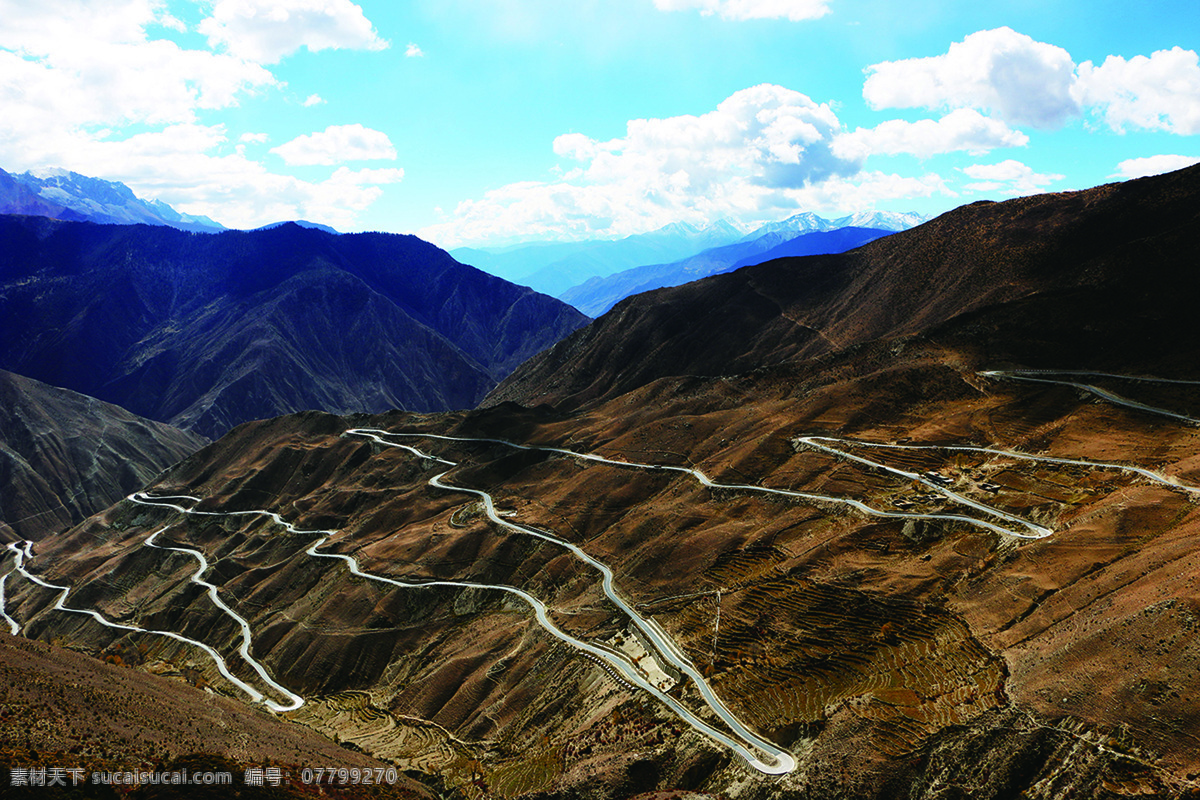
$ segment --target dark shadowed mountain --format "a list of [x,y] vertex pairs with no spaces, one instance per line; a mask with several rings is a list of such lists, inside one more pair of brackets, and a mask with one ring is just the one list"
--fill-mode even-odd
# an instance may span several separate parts
[[0,230],[0,367],[120,405],[132,412],[214,437],[243,421],[311,408],[340,411],[404,408],[426,411],[471,407],[517,365],[587,321],[563,303],[460,264],[443,251],[414,237],[382,234],[335,235],[290,224],[263,231],[204,235],[151,226],[103,226],[26,217],[3,217]]
[[827,231],[802,235],[779,243],[761,252],[740,259],[729,268],[722,271],[731,271],[778,258],[833,254],[847,251],[892,234],[895,231],[880,229],[856,227],[846,227]]
[[1082,191],[966,205],[916,228],[890,236],[846,254],[775,260],[683,286],[636,295],[525,365],[488,396],[485,405],[511,400],[527,405],[548,402],[572,406],[618,395],[665,376],[734,374],[773,364],[797,362],[883,338],[914,334],[954,322],[994,358],[1010,358],[1032,364],[1076,363],[1111,364],[1183,355],[1197,338],[1194,327],[1180,323],[1194,316],[1193,299],[1200,288],[1194,253],[1200,202],[1200,167]]
[[10,541],[14,538],[38,539],[49,532],[64,530],[116,502],[206,443],[201,436],[136,416],[116,406],[0,370],[0,538]]
[[678,285],[774,258],[791,256],[839,253],[890,234],[890,230],[848,227],[804,233],[789,239],[787,232],[771,231],[751,240],[709,249],[683,260],[671,263],[640,266],[604,277],[595,277],[561,294],[560,298],[592,317],[600,316],[625,297],[659,288]]
[[[306,228],[321,230],[331,234],[341,234],[334,228],[324,224],[311,222],[306,220],[292,220],[293,223],[301,227]],[[285,220],[261,226],[253,230],[266,230],[278,227],[289,223]]]

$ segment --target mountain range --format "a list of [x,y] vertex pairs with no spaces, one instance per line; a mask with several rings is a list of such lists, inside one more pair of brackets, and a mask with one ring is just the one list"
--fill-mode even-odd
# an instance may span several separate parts
[[652,232],[634,235],[615,240],[588,240],[576,242],[532,242],[485,249],[459,248],[449,251],[454,257],[512,282],[555,296],[594,276],[601,276],[639,265],[686,257],[702,250],[736,241],[744,235],[744,230],[727,221],[719,221],[708,226],[696,226],[685,223],[674,223]]
[[[701,226],[678,222],[654,231],[613,240],[588,240],[576,242],[532,242],[489,248],[460,248],[449,251],[454,257],[498,276],[570,302],[569,297],[584,297],[576,307],[590,315],[602,313],[613,303],[605,304],[614,291],[605,289],[598,292],[605,299],[594,299],[584,285],[597,286],[596,279],[641,267],[651,271],[695,257],[709,251],[737,244],[744,246],[739,257],[750,256],[803,234],[852,227],[896,231],[917,225],[926,218],[913,213],[885,212],[864,212],[832,220],[805,212],[781,221],[766,224],[750,231],[728,219]],[[614,278],[618,286],[637,284],[635,279]],[[715,272],[709,271],[686,279],[690,280]]]
[[142,416],[215,437],[243,421],[311,408],[340,411],[377,411],[397,407],[428,411],[470,407],[521,362],[587,321],[567,305],[459,264],[446,253],[414,237],[383,234],[337,235],[292,224],[255,232],[190,233],[163,226],[107,225],[8,215],[0,218],[0,315],[6,322],[0,333],[0,368],[113,403]]
[[137,224],[162,225],[184,230],[202,232],[216,232],[226,229],[218,223],[204,216],[181,214],[164,202],[157,200],[147,201],[139,198],[125,184],[82,175],[71,171],[57,168],[17,174],[10,174],[0,169],[0,214],[31,214],[72,221],[86,220],[102,224]]
[[709,276],[734,270],[744,266],[786,256],[814,255],[843,252],[889,234],[890,230],[872,228],[842,227],[793,235],[789,232],[778,230],[736,243],[709,249],[685,259],[667,264],[640,266],[604,277],[594,277],[560,295],[561,299],[593,318],[601,316],[626,297],[666,286],[675,286]]
[[765,224],[757,228],[746,236],[743,241],[754,241],[771,234],[781,235],[780,242],[799,234],[830,231],[846,228],[870,228],[895,232],[909,229],[929,220],[928,216],[910,212],[874,212],[860,212],[831,220],[809,212],[802,212],[780,221]]
[[[610,313],[531,360],[492,393],[486,403],[513,400],[526,404],[569,402],[572,406],[616,396],[668,375],[729,375],[778,364],[796,363],[882,339],[912,335],[951,324],[972,326],[974,346],[991,358],[1035,365],[1126,366],[1179,358],[1194,338],[1176,323],[1186,315],[1191,278],[1189,220],[1195,214],[1185,201],[1194,173],[1183,172],[1149,183],[1133,182],[1062,195],[1040,195],[999,204],[981,202],[961,207],[917,228],[892,235],[845,254],[771,261],[683,287],[662,289],[629,298]],[[1154,252],[1153,264],[1141,264],[1146,252]],[[1004,333],[984,334],[990,324]],[[1007,330],[1019,320],[1023,331]]]
[[[81,665],[49,650],[51,641],[173,680],[206,687],[224,701],[264,707],[365,757],[405,770],[411,793],[467,798],[695,800],[865,800],[1194,798],[1200,767],[1200,587],[1200,476],[1195,425],[1200,423],[1199,333],[1192,324],[1200,214],[1200,165],[1173,173],[1066,193],[975,203],[844,252],[776,259],[626,298],[591,323],[557,301],[482,275],[412,237],[328,233],[286,225],[263,232],[207,234],[19,218],[4,219],[2,318],[39,323],[0,342],[27,369],[50,363],[65,374],[116,371],[100,388],[170,386],[168,397],[215,383],[210,372],[267,342],[254,385],[280,393],[302,381],[329,381],[352,351],[377,351],[392,306],[449,344],[420,357],[411,344],[385,352],[419,364],[412,372],[431,385],[450,364],[473,364],[494,383],[477,407],[421,414],[419,408],[340,416],[315,410],[243,423],[160,474],[140,494],[22,550],[5,551],[4,613],[29,647],[0,653],[0,668],[37,675],[46,703],[22,702],[24,736],[0,720],[1,743],[31,758],[64,751],[104,758],[86,738],[53,720]],[[189,753],[316,759],[312,739],[273,739],[233,754],[227,730],[183,729],[177,707],[162,701],[158,750],[128,736],[127,751],[173,764]],[[530,331],[553,324],[556,343],[543,350]],[[136,691],[172,694],[160,680],[144,681]],[[129,728],[149,728],[131,708]]]

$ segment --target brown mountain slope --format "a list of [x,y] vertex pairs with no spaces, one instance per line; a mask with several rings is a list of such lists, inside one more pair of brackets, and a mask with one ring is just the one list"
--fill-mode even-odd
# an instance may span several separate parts
[[[76,587],[72,603],[125,622],[196,635],[232,656],[238,631],[188,579],[196,562],[145,547],[146,537],[167,525],[161,544],[199,548],[213,565],[205,576],[254,629],[254,653],[278,680],[309,700],[293,717],[385,758],[442,776],[470,796],[623,797],[649,789],[688,789],[748,798],[850,798],[1183,797],[1200,765],[1192,743],[1200,734],[1200,654],[1190,633],[1200,621],[1200,591],[1189,577],[1200,567],[1200,516],[1193,497],[1112,469],[1081,469],[940,451],[899,452],[881,460],[904,469],[939,470],[971,497],[1054,528],[1050,537],[1023,542],[968,523],[881,520],[830,501],[787,501],[741,491],[707,489],[681,475],[603,465],[496,445],[398,439],[458,463],[444,481],[488,491],[522,523],[563,535],[612,567],[621,594],[666,629],[740,718],[797,756],[797,770],[784,778],[764,777],[681,723],[669,710],[544,633],[524,606],[491,589],[398,589],[354,578],[338,563],[306,553],[319,534],[292,534],[257,517],[187,517],[126,502],[37,549],[31,568],[49,580]],[[406,580],[448,579],[515,586],[540,597],[564,631],[609,647],[629,636],[625,620],[601,597],[597,574],[558,548],[486,523],[473,496],[427,485],[447,467],[343,433],[356,426],[546,443],[628,461],[697,466],[719,483],[758,484],[862,501],[876,508],[963,512],[925,489],[801,445],[796,437],[818,432],[860,441],[987,445],[1055,456],[1155,467],[1193,485],[1200,483],[1196,430],[1079,397],[1069,389],[984,381],[950,367],[958,356],[935,346],[911,346],[897,359],[886,346],[827,365],[823,383],[782,368],[730,380],[665,380],[575,416],[502,408],[468,414],[339,419],[311,413],[244,426],[174,469],[153,492],[202,496],[202,511],[274,510],[301,527],[339,530],[320,550],[353,554],[366,572]],[[195,656],[143,634],[118,635],[48,608],[48,593],[10,573],[8,610],[33,638],[61,637],[101,654],[143,645],[167,664],[190,658],[217,689],[240,696]]]
[[[318,796],[317,786],[302,786],[300,768],[318,764],[374,769],[388,766],[377,760],[340,747],[313,731],[249,710],[238,703],[183,682],[178,674],[168,677],[131,668],[115,653],[106,664],[54,645],[0,636],[0,694],[5,712],[0,718],[0,775],[9,796],[54,796],[57,790],[31,786],[26,795],[11,787],[10,768],[42,766],[84,769],[83,780],[90,784],[92,772],[163,771],[214,769],[233,772],[234,786],[223,788],[223,796],[248,796],[242,785],[245,767],[268,764],[295,774],[290,786],[265,795],[275,797]],[[397,776],[396,785],[385,792],[358,787],[324,792],[335,797],[431,797],[436,795],[406,776]],[[148,787],[130,796],[182,797],[203,795],[204,787]],[[98,796],[122,797],[121,791],[105,786],[86,786]],[[135,649],[125,657],[139,655]],[[287,791],[293,787],[307,792]]]
[[[682,286],[635,296],[528,362],[490,393],[483,406],[512,401],[531,406],[544,402],[571,407],[623,393],[661,377],[688,375],[733,375],[770,364],[793,363],[882,338],[914,334],[972,313],[975,339],[993,325],[1013,325],[1012,301],[1045,299],[1020,335],[997,337],[992,356],[1057,367],[1066,353],[1077,363],[1099,366],[1161,356],[1140,346],[1141,341],[1192,351],[1200,336],[1184,320],[1195,314],[1190,302],[1200,288],[1200,273],[1195,268],[1195,231],[1200,229],[1200,167],[1072,193],[1041,195],[997,203],[981,202],[957,209],[930,222],[840,255],[778,260]],[[1057,353],[1027,346],[1031,340],[1057,342]]]
[[0,540],[39,539],[47,533],[64,530],[108,506],[150,481],[154,476],[207,443],[201,436],[136,416],[114,405],[0,370]]

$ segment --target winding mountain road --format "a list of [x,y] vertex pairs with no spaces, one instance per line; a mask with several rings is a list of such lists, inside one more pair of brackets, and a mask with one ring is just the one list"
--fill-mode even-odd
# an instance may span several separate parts
[[1091,384],[1067,380],[1058,380],[1036,376],[1059,375],[1102,377],[1144,382],[1200,386],[1200,381],[1134,376],[1100,372],[1061,370],[991,370],[979,372],[980,376],[992,378],[1071,386],[1086,391],[1115,404],[1149,413],[1179,420],[1192,425],[1200,425],[1200,419],[1146,404],[1126,398]]
[[[293,533],[320,537],[303,551],[308,556],[342,561],[353,576],[397,587],[417,589],[437,587],[472,588],[500,591],[517,597],[530,606],[539,625],[552,636],[604,665],[615,677],[654,696],[691,727],[736,753],[750,766],[763,774],[780,775],[795,770],[794,756],[748,729],[724,704],[690,660],[654,620],[642,617],[617,591],[612,570],[577,545],[539,529],[505,519],[496,512],[493,498],[488,492],[447,482],[448,469],[429,478],[428,484],[437,489],[478,496],[489,520],[502,528],[559,545],[600,573],[603,591],[655,649],[657,658],[688,676],[708,706],[730,731],[719,730],[648,680],[625,655],[576,638],[559,629],[550,618],[546,604],[526,591],[511,586],[452,580],[408,581],[365,572],[354,556],[320,550],[338,530],[300,530],[273,511],[259,510],[221,512],[195,510],[201,499],[190,495],[152,496],[139,491],[128,498],[132,502],[198,516],[264,516]],[[983,453],[1023,460],[1124,471],[1189,493],[1200,493],[1200,488],[1148,469],[1104,462],[1033,455],[995,448],[874,443],[826,436],[800,436],[794,440],[808,447],[919,483],[955,502],[996,521],[960,514],[906,512],[875,508],[852,498],[742,484],[718,483],[696,468],[626,461],[562,448],[520,444],[500,439],[397,432],[373,428],[356,428],[345,431],[345,435],[367,438],[383,446],[401,449],[419,458],[455,468],[457,463],[393,440],[401,438],[496,444],[520,450],[552,452],[598,464],[688,475],[706,487],[846,505],[869,515],[890,518],[958,521],[1019,539],[1039,539],[1053,534],[1054,530],[972,499],[916,473],[891,466],[847,450],[844,446],[889,449],[935,449]],[[202,579],[210,565],[205,555],[196,549],[158,544],[155,540],[168,529],[163,526],[144,540],[144,546],[187,554],[199,565],[189,581],[204,587],[214,604],[241,627],[240,655],[270,689],[288,700],[279,704],[231,672],[224,658],[212,646],[173,632],[111,622],[97,612],[64,605],[71,588],[48,583],[28,571],[24,562],[33,556],[32,543],[9,544],[17,571],[33,583],[59,592],[53,609],[90,616],[109,628],[165,636],[203,649],[214,661],[221,674],[253,700],[279,713],[301,707],[305,700],[277,682],[252,655],[252,626],[221,599],[217,586]],[[1111,402],[1199,425],[1200,420],[1133,401],[1089,384],[1038,377],[1043,374],[1086,375],[1158,382],[1196,384],[1200,382],[1076,372],[991,371],[979,373],[985,377],[1067,385],[1083,389]],[[15,636],[22,627],[6,610],[7,573],[0,577],[0,613]]]
[[[438,587],[479,588],[500,591],[519,597],[533,609],[536,620],[551,635],[575,648],[602,660],[616,671],[624,680],[653,695],[690,726],[736,753],[753,768],[765,774],[784,774],[795,769],[795,759],[788,753],[747,730],[709,690],[706,699],[710,696],[715,700],[714,712],[744,741],[739,741],[696,716],[692,711],[648,680],[624,657],[607,649],[596,646],[567,634],[554,624],[544,603],[529,593],[511,586],[475,582],[443,580],[429,581],[406,581],[365,572],[353,556],[335,553],[320,552],[319,548],[338,532],[334,530],[304,530],[296,527],[274,512],[259,510],[228,512],[199,511],[165,501],[185,499],[199,501],[196,497],[181,495],[158,497],[136,492],[129,499],[141,504],[168,508],[187,514],[206,516],[265,516],[295,534],[320,536],[304,552],[310,556],[342,560],[354,576],[402,588],[425,588]],[[494,521],[504,521],[495,514],[490,495],[434,482],[446,473],[442,473],[429,481],[440,488],[482,494]],[[531,533],[549,541],[562,542],[551,536],[521,527],[522,532]],[[424,459],[445,461],[405,446],[409,450]],[[661,634],[655,632],[655,638],[662,639]]]
[[6,606],[5,590],[7,579],[10,573],[5,573],[0,579],[0,614],[9,626],[11,635],[15,636],[19,634],[21,629],[20,625],[7,613]]
[[[518,533],[529,535],[561,546],[601,573],[603,589],[606,595],[652,643],[659,657],[688,676],[707,704],[741,739],[769,755],[775,763],[769,764],[748,756],[742,749],[733,748],[757,770],[773,774],[791,772],[795,765],[792,756],[747,728],[712,690],[703,676],[660,627],[643,618],[615,589],[613,572],[607,565],[593,557],[577,545],[541,530],[513,522],[497,515],[491,494],[480,490],[448,484],[442,480],[448,472],[443,472],[427,481],[431,486],[445,490],[472,494],[482,499],[487,517],[495,524]],[[366,437],[386,446],[403,448],[422,457],[453,466],[458,464],[422,452],[410,446],[387,441],[379,436],[396,435],[380,429],[349,429],[346,434]],[[669,697],[644,680],[637,685],[652,688],[654,694],[664,700]],[[599,457],[584,456],[596,461],[607,461]],[[545,449],[513,445],[524,449]],[[685,719],[695,727],[692,719]]]
[[[832,437],[799,437],[799,440],[812,440],[833,441],[871,448],[907,450],[936,450],[985,453],[1020,460],[1105,469],[1136,474],[1171,488],[1187,492],[1200,494],[1200,487],[1184,484],[1174,477],[1143,468],[1115,463],[1028,454],[1010,450],[961,445],[916,445],[879,443]],[[858,460],[907,476],[914,474],[889,468],[885,465],[865,459]],[[848,452],[831,447],[820,448],[853,458]],[[946,493],[942,488],[935,485],[930,487]]]
[[[906,478],[914,478],[954,500],[989,515],[998,517],[1021,527],[1024,531],[1014,529],[966,515],[894,511],[875,508],[855,499],[793,490],[771,488],[748,484],[726,484],[713,481],[701,470],[680,466],[651,464],[605,458],[601,456],[553,447],[524,445],[500,439],[459,437],[420,433],[392,433],[375,429],[351,429],[345,433],[368,436],[382,443],[414,450],[414,448],[387,442],[379,438],[378,434],[396,437],[428,438],[470,443],[475,442],[498,444],[522,450],[554,452],[598,463],[621,467],[682,473],[691,476],[708,488],[742,491],[794,498],[816,502],[847,505],[869,515],[890,518],[957,521],[985,528],[1014,538],[1037,539],[1052,534],[1053,530],[953,493],[948,494],[935,484],[916,475],[811,442],[815,448],[838,453],[871,466],[886,469]],[[802,439],[819,439],[824,437],[799,437]]]
[[[867,443],[855,440],[816,436],[800,436],[795,440],[818,450],[888,472],[906,480],[916,481],[955,502],[1013,525],[1016,529],[964,515],[891,511],[873,508],[855,499],[742,484],[726,484],[713,481],[703,471],[693,468],[626,461],[561,448],[518,444],[507,440],[481,437],[456,437],[425,433],[399,433],[370,428],[347,429],[346,434],[368,438],[382,445],[403,449],[423,458],[455,467],[454,462],[383,437],[432,439],[452,442],[497,444],[521,450],[551,452],[606,465],[688,474],[709,488],[738,490],[844,504],[874,516],[961,521],[1019,539],[1040,539],[1054,534],[1053,529],[974,500],[915,473],[875,461],[834,446],[838,443],[894,449],[936,449],[936,445],[898,445]],[[502,527],[558,544],[601,572],[605,593],[647,636],[663,658],[689,676],[716,713],[735,730],[740,725],[670,638],[651,620],[644,619],[615,591],[612,570],[575,545],[546,532],[504,519],[496,513],[491,495],[480,490],[455,486],[444,481],[447,472],[442,472],[427,481],[434,487],[473,494],[481,498],[488,518]],[[1194,493],[1200,492],[1200,488],[1182,484],[1178,480],[1147,469],[1105,462],[1031,455],[1002,449],[965,446],[949,446],[941,449],[978,452],[1017,459],[1114,470],[1137,474],[1176,489]],[[762,747],[762,739],[752,738],[742,736]]]
[[249,623],[232,609],[219,597],[217,587],[205,581],[201,577],[208,569],[209,565],[207,559],[200,551],[190,548],[174,547],[155,544],[153,540],[167,529],[163,528],[155,532],[145,540],[144,546],[187,554],[199,561],[199,567],[190,579],[192,583],[205,587],[211,599],[226,615],[230,617],[240,626],[242,634],[239,652],[245,662],[251,666],[264,682],[289,699],[288,704],[280,704],[266,698],[262,702],[277,713],[296,709],[304,704],[304,699],[273,680],[261,663],[256,660],[250,652],[252,644],[252,633]]
[[[212,657],[219,671],[224,677],[250,697],[253,702],[266,702],[263,693],[239,678],[231,672],[226,661],[217,650],[204,643],[171,631],[149,629],[127,624],[112,622],[94,610],[72,608],[65,605],[66,599],[70,591],[70,587],[55,585],[43,580],[27,570],[25,560],[33,557],[33,542],[24,541],[24,549],[17,543],[9,543],[7,547],[16,557],[15,568],[28,580],[43,587],[60,592],[52,608],[61,611],[89,616],[101,624],[114,629],[164,636],[199,648]],[[19,634],[21,627],[4,611],[3,615],[10,624],[13,635]]]

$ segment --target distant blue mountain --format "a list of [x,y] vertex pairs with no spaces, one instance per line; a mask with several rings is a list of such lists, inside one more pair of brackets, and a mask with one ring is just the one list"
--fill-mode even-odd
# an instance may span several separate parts
[[[869,228],[891,232],[908,229],[926,221],[925,216],[909,212],[866,212],[831,220],[806,211],[780,221],[768,223],[748,233],[746,227],[724,219],[703,227],[679,221],[647,233],[614,240],[591,240],[575,242],[533,241],[494,247],[464,247],[449,251],[453,257],[499,277],[560,298],[595,317],[629,294],[690,281],[727,269],[738,260],[770,249],[803,234],[849,228]],[[629,276],[616,277],[634,269],[645,269],[644,279],[631,286]],[[667,279],[668,265],[686,264],[680,275]],[[596,289],[604,296],[584,296]],[[607,285],[619,289],[597,289]],[[724,250],[727,246],[742,249]]]
[[[822,229],[797,235],[791,234],[779,223],[774,223],[769,230],[758,238],[707,250],[685,259],[671,263],[640,266],[604,277],[595,277],[560,294],[559,298],[591,317],[599,317],[626,297],[659,288],[678,285],[784,256],[814,255],[844,252],[890,234],[895,231],[875,228],[847,227],[832,230]],[[786,222],[817,227],[828,222],[812,215],[804,215],[813,219],[795,217]]]
[[7,172],[0,170],[0,213],[16,215],[39,216],[71,221],[85,221],[87,217],[60,204],[51,202],[40,196],[38,192],[23,183]]
[[148,201],[138,198],[126,184],[86,176],[62,169],[51,169],[12,175],[0,169],[0,213],[38,215],[73,221],[89,221],[105,224],[145,224],[167,226],[183,230],[201,232],[219,232],[225,227],[205,216],[182,214],[160,200]]
[[639,265],[677,260],[709,248],[737,242],[746,232],[727,221],[722,220],[704,227],[675,223],[648,233],[635,235],[616,240],[591,240],[579,242],[534,242],[495,248],[458,248],[449,252],[458,260],[515,283],[528,286],[546,294],[557,295],[593,277],[604,276]]

